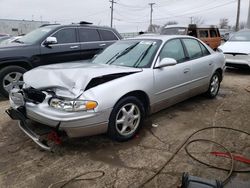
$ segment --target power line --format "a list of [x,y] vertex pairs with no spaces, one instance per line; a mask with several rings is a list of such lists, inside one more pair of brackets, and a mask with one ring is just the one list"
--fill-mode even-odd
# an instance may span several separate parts
[[[162,20],[171,18],[182,17],[190,15],[192,15],[202,12],[202,13],[205,12],[213,11],[216,8],[222,7],[237,2],[234,0],[232,1],[230,1],[226,3],[211,7],[210,7],[206,9],[201,10],[192,12],[188,11],[187,13],[177,15],[173,15],[166,17],[156,18],[151,20]],[[125,21],[128,23],[145,23],[148,21],[134,21],[136,22],[129,21]]]
[[148,7],[144,6],[145,7],[138,6],[134,6],[125,4],[118,2],[116,3],[119,5],[125,7],[129,9],[145,9]]
[[234,0],[229,2],[216,6],[201,10],[193,12],[189,12],[187,13],[174,16],[169,17],[159,18],[153,19],[156,20],[160,20],[169,18],[174,17],[182,17],[186,15],[191,15],[196,14],[202,12],[214,11],[213,10],[214,8],[218,8],[221,7],[226,6],[228,5],[237,2]]

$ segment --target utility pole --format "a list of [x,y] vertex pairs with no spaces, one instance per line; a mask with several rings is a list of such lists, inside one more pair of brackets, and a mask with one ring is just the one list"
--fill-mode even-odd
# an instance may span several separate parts
[[150,7],[150,22],[149,31],[152,32],[152,21],[153,9],[153,5],[155,5],[155,3],[149,3]]
[[113,17],[114,7],[114,3],[117,3],[113,0],[110,0],[111,4],[111,8],[110,6],[111,10],[111,29],[113,26]]
[[190,17],[191,23],[192,25],[193,23],[193,17]]
[[237,32],[239,29],[239,25],[240,11],[240,0],[238,0],[237,12],[236,23],[236,28],[235,28]]
[[247,24],[247,28],[250,29],[250,0],[249,0],[249,4],[248,15]]

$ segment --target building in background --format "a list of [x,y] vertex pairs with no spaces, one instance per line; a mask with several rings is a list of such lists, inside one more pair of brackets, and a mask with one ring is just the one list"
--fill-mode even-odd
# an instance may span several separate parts
[[45,24],[49,24],[49,22],[47,21],[38,21],[20,20],[4,19],[0,19],[0,33],[10,34],[11,35],[16,36],[26,34],[31,31]]

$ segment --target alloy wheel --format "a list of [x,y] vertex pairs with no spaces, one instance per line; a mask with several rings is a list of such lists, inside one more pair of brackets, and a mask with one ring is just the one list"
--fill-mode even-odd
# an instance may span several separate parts
[[135,132],[138,127],[140,123],[141,117],[141,113],[138,106],[132,103],[128,103],[130,104],[126,104],[120,108],[119,112],[117,114],[115,123],[116,129],[120,135],[125,136],[129,135]]
[[21,89],[24,83],[23,80],[23,74],[19,72],[12,72],[8,73],[8,74],[4,76],[3,81],[3,86],[4,90],[8,92],[9,93],[13,88],[17,88]]

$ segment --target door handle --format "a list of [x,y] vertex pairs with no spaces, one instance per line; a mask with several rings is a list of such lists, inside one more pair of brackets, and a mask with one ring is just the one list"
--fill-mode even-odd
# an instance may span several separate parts
[[99,44],[100,48],[102,46],[106,46],[106,44],[104,42],[103,44]]
[[189,72],[191,70],[189,68],[185,68],[187,69],[183,69],[185,70],[183,71],[185,74]]
[[70,49],[74,49],[79,48],[79,46],[71,46]]

